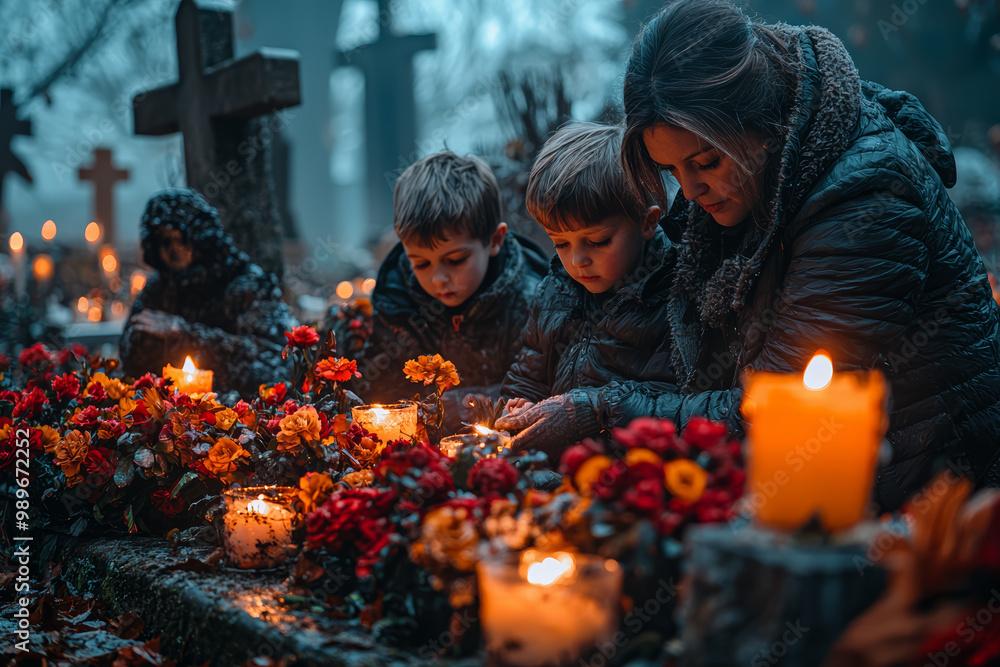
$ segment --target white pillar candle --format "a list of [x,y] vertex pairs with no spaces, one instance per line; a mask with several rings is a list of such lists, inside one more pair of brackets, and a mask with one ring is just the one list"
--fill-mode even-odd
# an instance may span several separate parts
[[291,502],[297,495],[297,490],[291,487],[252,487],[244,489],[224,491],[226,509],[222,542],[227,561],[236,567],[244,569],[268,568],[279,565],[298,548],[294,543],[292,532],[301,524],[301,516],[291,508]]
[[418,416],[416,403],[408,401],[383,405],[379,404],[365,405],[351,408],[353,421],[380,438],[383,447],[390,442],[401,439],[408,440],[412,439],[417,433]]

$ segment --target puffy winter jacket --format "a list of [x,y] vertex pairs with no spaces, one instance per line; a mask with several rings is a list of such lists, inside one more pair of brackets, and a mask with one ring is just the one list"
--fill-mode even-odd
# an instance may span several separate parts
[[494,279],[457,308],[449,308],[425,292],[418,283],[401,244],[397,245],[381,265],[372,297],[374,312],[373,331],[358,359],[362,378],[354,388],[364,400],[371,402],[392,402],[424,392],[424,387],[407,380],[403,372],[405,362],[420,355],[439,353],[456,365],[462,384],[446,394],[446,426],[457,427],[464,416],[457,403],[457,397],[475,393],[497,398],[505,375],[520,349],[520,335],[527,318],[529,302],[544,275],[547,261],[541,249],[528,240],[510,232],[486,275]]
[[[829,350],[839,370],[882,369],[891,384],[892,400],[887,438],[892,446],[893,458],[879,473],[875,498],[883,509],[893,509],[926,481],[935,465],[945,460],[992,486],[1000,479],[1000,313],[993,299],[984,266],[968,230],[945,189],[955,183],[955,164],[945,132],[912,95],[865,82],[853,86],[839,77],[844,69],[831,67],[830,50],[844,47],[823,29],[781,27],[782,33],[802,56],[802,71],[782,150],[774,218],[743,275],[733,307],[733,325],[710,343],[691,302],[675,294],[671,310],[677,366],[685,392],[664,394],[635,383],[619,383],[602,390],[602,401],[614,408],[608,419],[622,423],[637,415],[658,415],[684,424],[695,414],[726,420],[741,430],[739,374],[744,368],[800,373],[817,348]],[[688,223],[705,225],[699,208]],[[830,114],[829,104],[840,104],[839,112]]]
[[599,387],[616,380],[634,380],[646,382],[649,388],[663,391],[676,390],[675,377],[670,365],[671,337],[666,315],[674,252],[665,234],[658,228],[655,237],[648,242],[639,267],[612,294],[597,297],[569,276],[558,257],[553,258],[547,275],[533,300],[523,335],[523,348],[503,383],[502,394],[509,398],[525,398],[534,402],[580,387]]

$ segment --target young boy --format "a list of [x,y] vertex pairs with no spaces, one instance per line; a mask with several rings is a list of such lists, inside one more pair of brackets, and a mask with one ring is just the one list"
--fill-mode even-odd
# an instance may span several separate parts
[[671,363],[671,338],[667,312],[674,257],[670,242],[658,225],[661,209],[638,200],[627,186],[619,159],[623,131],[620,127],[583,123],[562,127],[543,147],[531,171],[527,192],[527,209],[553,240],[557,254],[533,301],[523,336],[523,347],[504,382],[501,394],[509,398],[507,423],[518,429],[516,415],[543,399],[562,394],[563,438],[567,444],[597,432],[596,414],[613,415],[615,406],[599,404],[605,400],[599,391],[580,388],[598,388],[618,380],[641,381],[665,391],[676,390]]
[[407,360],[436,352],[455,364],[462,384],[446,394],[446,426],[455,427],[467,417],[458,407],[456,398],[472,393],[497,398],[505,374],[519,350],[519,336],[526,319],[529,301],[545,272],[546,258],[536,245],[511,233],[501,220],[499,185],[488,165],[480,158],[443,152],[423,158],[404,171],[395,187],[394,229],[400,241],[381,265],[372,297],[373,330],[358,361],[362,377],[356,390],[366,402],[391,402],[410,397],[425,389],[406,380],[402,369]]

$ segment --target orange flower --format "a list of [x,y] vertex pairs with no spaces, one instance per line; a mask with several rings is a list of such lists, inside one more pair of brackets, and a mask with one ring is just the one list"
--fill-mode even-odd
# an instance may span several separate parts
[[354,307],[358,310],[360,314],[366,317],[371,317],[373,314],[373,307],[371,301],[366,298],[359,298],[354,301]]
[[665,483],[667,489],[673,496],[688,502],[695,502],[700,498],[706,487],[708,479],[708,473],[695,462],[688,459],[678,459],[667,463],[664,467]]
[[228,431],[239,418],[236,412],[227,407],[214,413],[216,420],[216,427],[224,431]]
[[475,570],[479,540],[479,532],[469,510],[464,507],[452,507],[445,505],[430,510],[423,520],[420,539],[411,547],[411,557],[415,562],[433,567],[450,566],[459,571],[470,572]]
[[404,366],[404,373],[413,382],[421,382],[425,385],[435,384],[439,393],[442,393],[450,387],[459,385],[460,381],[456,368],[452,362],[444,360],[439,353],[432,356],[422,355],[415,360],[408,360]]
[[203,464],[208,471],[217,476],[236,470],[236,463],[240,457],[249,457],[250,454],[234,441],[228,438],[219,438],[217,442],[213,445],[203,460]]
[[137,405],[137,401],[133,398],[129,396],[122,396],[119,401],[119,414],[121,418],[123,418],[131,414],[135,409]]
[[576,487],[582,496],[589,497],[592,493],[592,487],[599,479],[601,474],[610,467],[613,463],[612,459],[605,455],[596,455],[589,458],[577,469],[573,480]]
[[93,375],[92,380],[100,383],[109,397],[117,402],[124,396],[129,395],[132,390],[131,385],[127,385],[116,378],[112,379],[102,372],[98,372]]
[[374,482],[374,475],[372,471],[367,469],[365,470],[355,471],[345,475],[340,481],[348,485],[352,488],[366,487],[371,486]]
[[36,429],[41,433],[43,448],[46,453],[54,453],[56,446],[60,441],[60,436],[57,430],[48,426],[41,426]]
[[625,463],[630,466],[642,462],[648,462],[656,465],[660,465],[664,462],[659,456],[649,449],[641,448],[631,448],[626,452]]
[[332,357],[319,361],[316,367],[316,375],[335,382],[344,382],[354,377],[362,377],[360,373],[357,369],[357,362],[354,360],[349,360],[344,357],[337,359]]
[[300,478],[298,495],[303,505],[305,513],[310,513],[317,507],[325,502],[333,492],[335,485],[330,475],[326,473],[307,472],[306,475]]
[[61,467],[62,471],[67,478],[68,486],[72,486],[82,480],[74,478],[78,475],[80,466],[85,460],[89,451],[90,433],[76,430],[69,430],[62,441],[55,446],[55,457],[54,462]]
[[281,420],[279,425],[281,430],[277,437],[279,451],[294,451],[300,448],[303,440],[310,441],[320,441],[320,425],[318,414],[313,406],[308,405],[300,408],[294,413],[287,415]]

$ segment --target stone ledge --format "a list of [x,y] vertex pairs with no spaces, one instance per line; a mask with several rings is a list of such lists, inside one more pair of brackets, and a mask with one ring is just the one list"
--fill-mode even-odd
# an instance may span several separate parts
[[77,542],[63,552],[63,576],[78,595],[91,594],[101,599],[115,615],[135,610],[146,623],[145,636],[162,635],[161,651],[184,665],[200,665],[209,660],[213,667],[236,667],[251,658],[262,656],[287,658],[289,667],[366,665],[372,667],[396,667],[431,664],[412,655],[377,644],[358,622],[332,619],[288,607],[279,599],[287,590],[284,572],[254,572],[226,569],[215,572],[166,570],[191,558],[202,560],[211,553],[211,548],[179,547],[171,554],[171,544],[159,539],[134,537],[126,539],[100,539]]

